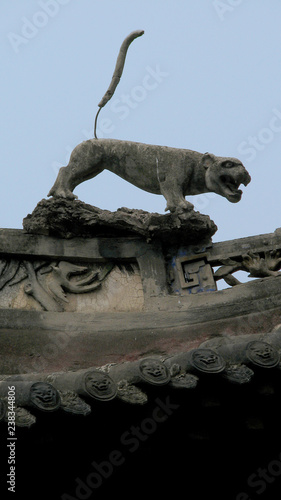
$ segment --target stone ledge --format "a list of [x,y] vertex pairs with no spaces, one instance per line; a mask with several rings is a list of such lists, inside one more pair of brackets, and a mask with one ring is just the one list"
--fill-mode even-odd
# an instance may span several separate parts
[[95,207],[78,200],[70,200],[50,198],[49,200],[44,199],[39,202],[32,213],[27,215],[23,221],[24,231],[31,234],[38,234],[68,239],[75,237],[87,237],[85,238],[108,236],[116,237],[129,236],[141,236],[148,240],[156,239],[172,243],[195,243],[199,241],[210,239],[217,230],[215,223],[207,216],[194,211],[178,214],[165,214],[151,213],[141,210],[122,207],[115,212],[112,212]]

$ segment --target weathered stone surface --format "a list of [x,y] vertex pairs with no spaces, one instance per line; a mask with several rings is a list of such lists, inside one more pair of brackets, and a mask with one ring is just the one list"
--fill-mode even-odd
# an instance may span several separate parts
[[[42,310],[57,311],[87,312],[142,311],[144,304],[144,299],[140,272],[137,265],[133,263],[127,266],[107,265],[92,264],[91,266],[78,266],[65,261],[45,263],[41,261],[36,263],[25,261],[14,267],[18,270],[17,274],[4,285],[4,279],[11,266],[7,265],[7,272],[0,279],[0,309]],[[60,273],[69,268],[70,272],[69,281],[65,281]],[[77,273],[81,274],[79,283]],[[4,286],[1,287],[1,280]]]
[[82,237],[140,235],[150,240],[157,238],[164,241],[181,243],[186,242],[190,243],[208,239],[216,232],[217,226],[208,216],[192,211],[179,214],[165,214],[151,213],[141,210],[124,208],[120,208],[115,213],[95,207],[78,200],[71,200],[51,198],[50,200],[42,199],[31,214],[27,215],[23,221],[23,228],[27,233],[54,236],[63,238]]
[[191,195],[209,192],[214,192],[226,198],[234,204],[241,200],[242,192],[239,188],[241,182],[246,186],[252,179],[239,159],[234,158],[220,157],[208,153],[202,154],[195,151],[112,139],[89,139],[76,146],[70,156],[69,164],[65,167],[60,168],[57,178],[48,195],[57,198],[75,199],[73,191],[80,183],[95,177],[105,169],[117,175],[141,189],[158,195],[162,194],[167,202],[166,210],[179,213],[192,210],[194,206],[184,198]]
[[[35,371],[49,371],[53,372],[75,370],[112,363],[136,360],[142,357],[159,355],[166,356],[179,352],[196,348],[205,341],[227,335],[231,337],[244,335],[253,336],[269,332],[281,322],[280,278],[272,277],[234,287],[224,291],[189,296],[187,301],[178,296],[161,298],[156,305],[152,296],[151,301],[154,310],[135,312],[98,312],[90,313],[37,311],[13,309],[0,309],[1,334],[0,339],[0,364],[2,373],[17,373]],[[212,343],[209,347],[216,348]]]

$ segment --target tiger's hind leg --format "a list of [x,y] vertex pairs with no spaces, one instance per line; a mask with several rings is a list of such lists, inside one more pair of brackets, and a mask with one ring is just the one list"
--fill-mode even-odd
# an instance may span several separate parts
[[60,197],[70,199],[74,199],[78,197],[72,193],[75,187],[83,182],[92,178],[102,172],[104,168],[101,167],[102,151],[98,140],[88,140],[76,146],[71,154],[68,166],[60,168],[57,178],[53,186],[47,196]]

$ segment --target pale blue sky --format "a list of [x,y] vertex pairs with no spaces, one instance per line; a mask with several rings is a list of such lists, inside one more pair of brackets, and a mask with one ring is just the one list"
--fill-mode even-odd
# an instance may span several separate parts
[[[279,0],[196,0],[33,0],[1,1],[0,29],[1,33],[1,214],[0,227],[21,228],[23,219],[48,192],[54,181],[59,166],[66,165],[71,151],[79,143],[93,136],[93,125],[98,103],[109,85],[120,46],[124,38],[133,30],[143,29],[145,34],[133,42],[129,49],[122,79],[112,99],[99,114],[99,137],[109,137],[189,149],[240,158],[252,176],[252,183],[245,188],[241,203],[232,204],[218,195],[204,195],[188,198],[200,212],[210,215],[219,228],[213,241],[218,241],[271,232],[281,225],[279,211],[280,188],[281,100],[281,4]],[[163,197],[143,192],[110,173],[105,172],[98,177],[78,187],[75,192],[81,201],[113,211],[122,206],[164,213],[165,201]]]

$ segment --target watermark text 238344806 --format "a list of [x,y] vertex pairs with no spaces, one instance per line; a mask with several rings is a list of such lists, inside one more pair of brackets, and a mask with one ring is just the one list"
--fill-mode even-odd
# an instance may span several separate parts
[[8,386],[7,405],[8,434],[7,440],[8,456],[8,461],[9,471],[7,475],[7,479],[8,491],[15,492],[15,464],[16,460],[15,459],[16,453],[15,449],[16,447],[15,426],[15,386],[11,385],[12,386]]

